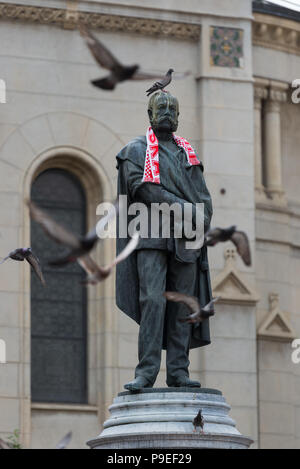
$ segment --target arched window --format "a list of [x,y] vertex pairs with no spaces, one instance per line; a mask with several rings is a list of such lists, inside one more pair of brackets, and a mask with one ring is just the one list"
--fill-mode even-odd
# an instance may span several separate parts
[[[47,286],[43,287],[33,272],[31,276],[31,393],[33,402],[86,403],[87,399],[87,346],[86,342],[87,332],[87,307],[86,288],[80,284],[85,275],[77,263],[72,264],[63,268],[48,267],[48,260],[57,258],[65,253],[65,249],[49,239],[44,233],[40,226],[32,221],[31,226],[31,247],[41,261]],[[48,169],[40,174],[32,184],[31,198],[40,207],[46,211],[57,221],[72,229],[74,233],[83,234],[86,230],[86,200],[84,191],[78,179],[70,173],[62,169]]]

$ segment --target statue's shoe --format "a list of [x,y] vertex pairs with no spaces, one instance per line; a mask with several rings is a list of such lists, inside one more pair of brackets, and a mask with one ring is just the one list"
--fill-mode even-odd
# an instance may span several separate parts
[[152,387],[151,383],[145,378],[141,376],[138,376],[132,381],[124,385],[124,388],[130,391],[137,391],[147,387],[147,388]]
[[201,383],[195,380],[191,380],[191,379],[185,376],[181,376],[183,377],[179,377],[175,380],[168,384],[169,387],[196,387],[200,388],[201,387]]

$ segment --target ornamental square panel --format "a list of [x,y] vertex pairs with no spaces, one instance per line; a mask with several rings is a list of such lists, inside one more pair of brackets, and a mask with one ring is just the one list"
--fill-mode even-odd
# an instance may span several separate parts
[[240,29],[223,27],[211,26],[210,31],[210,62],[212,66],[235,68],[243,68],[244,46],[243,48],[244,31]]

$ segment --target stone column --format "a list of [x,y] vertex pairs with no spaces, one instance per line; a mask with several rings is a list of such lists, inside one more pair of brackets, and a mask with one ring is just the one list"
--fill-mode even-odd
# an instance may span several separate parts
[[267,99],[268,95],[268,91],[266,87],[257,85],[255,85],[254,92],[254,143],[255,165],[255,188],[258,195],[263,193],[263,182],[262,159],[262,100]]
[[285,85],[280,86],[278,83],[276,87],[271,85],[268,100],[265,109],[264,134],[265,140],[266,186],[267,192],[271,198],[278,202],[283,202],[283,196],[284,194],[282,184],[281,144],[281,118],[280,114],[281,108],[281,104],[287,100],[287,94],[285,90]]

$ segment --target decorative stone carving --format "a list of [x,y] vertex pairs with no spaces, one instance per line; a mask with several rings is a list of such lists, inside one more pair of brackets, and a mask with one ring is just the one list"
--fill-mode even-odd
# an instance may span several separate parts
[[75,2],[68,2],[69,8],[65,9],[50,8],[27,6],[28,5],[7,4],[1,1],[0,6],[0,19],[10,19],[47,24],[53,24],[70,29],[76,28],[79,21],[90,27],[101,30],[116,31],[135,33],[146,35],[171,37],[186,40],[198,41],[200,36],[200,25],[142,18],[137,18],[106,14],[77,11]]
[[295,334],[291,325],[285,313],[280,310],[279,303],[279,295],[275,293],[269,293],[269,311],[266,317],[261,324],[258,329],[258,336],[264,339],[284,341],[290,342],[295,338]]
[[65,21],[66,10],[62,9],[46,8],[12,4],[0,3],[0,18],[34,22],[45,24],[59,24],[63,25]]
[[76,26],[78,22],[79,14],[77,10],[78,6],[78,0],[67,0],[67,7],[65,20],[64,27],[66,29],[74,29]]
[[250,305],[255,305],[259,299],[258,295],[253,288],[249,286],[247,282],[243,278],[236,266],[236,252],[235,248],[227,248],[224,253],[225,261],[225,267],[223,271],[219,273],[212,283],[213,290],[213,294],[215,297],[220,296],[220,303]]
[[299,46],[300,38],[300,25],[293,21],[270,15],[254,14],[253,41],[254,45],[265,47],[299,55],[300,55],[300,50]]
[[298,32],[294,30],[288,32],[286,36],[286,40],[287,44],[289,44],[293,47],[297,47]]
[[273,32],[273,36],[275,40],[279,40],[283,38],[284,31],[282,27],[276,27]]
[[[0,19],[11,19],[35,23],[59,25],[65,28],[72,29],[76,28],[79,20],[92,28],[113,31],[132,32],[145,35],[157,35],[189,40],[198,41],[200,37],[200,32],[201,26],[197,24],[176,22],[141,18],[133,18],[117,15],[111,15],[99,13],[84,12],[80,12],[68,7],[69,3],[77,3],[73,0],[68,0],[67,9],[59,8],[38,7],[34,6],[13,4],[4,2],[0,2]],[[254,45],[270,48],[300,55],[300,25],[292,21],[271,16],[254,13],[253,40]]]

